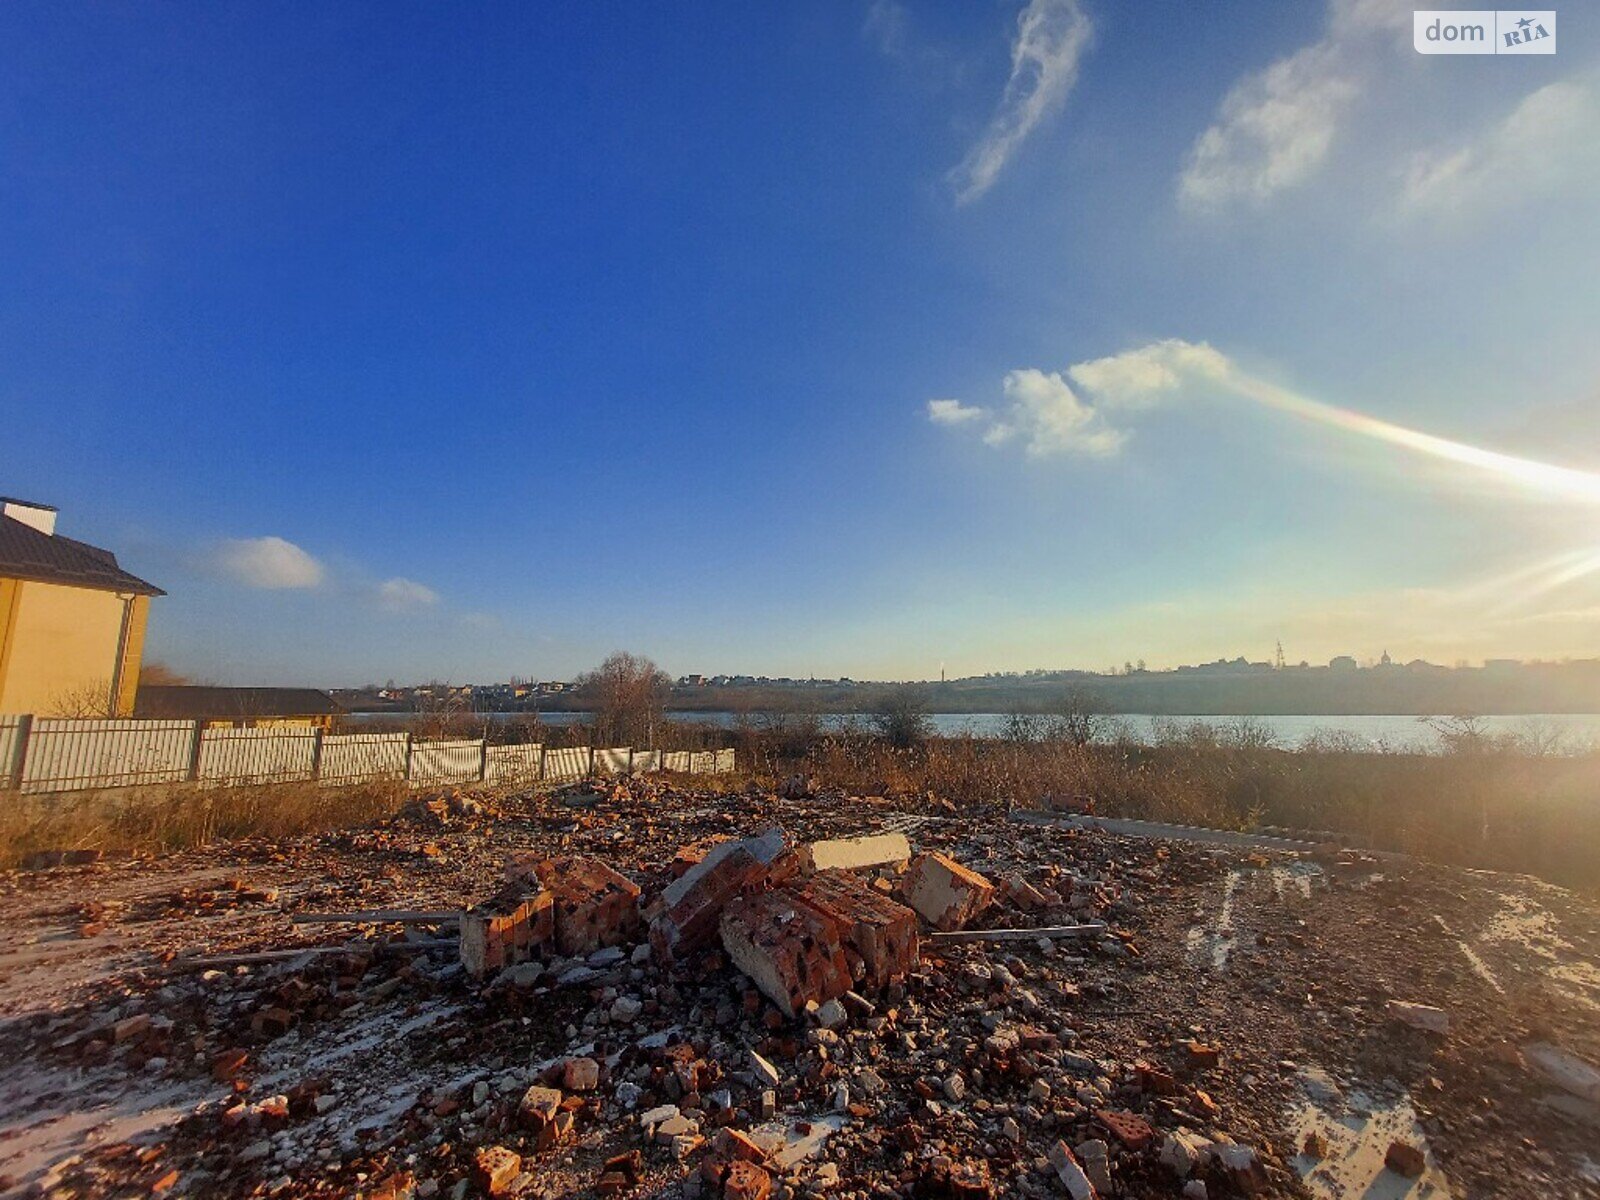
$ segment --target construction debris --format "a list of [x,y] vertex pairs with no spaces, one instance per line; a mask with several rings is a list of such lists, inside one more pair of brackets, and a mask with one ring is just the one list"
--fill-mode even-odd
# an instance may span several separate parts
[[[129,895],[72,901],[68,930],[88,917],[126,935],[170,931],[78,1000],[13,1018],[0,1050],[25,1068],[10,1110],[22,1114],[0,1171],[35,1194],[435,1198],[672,1195],[688,1200],[816,1200],[827,1195],[906,1200],[1333,1195],[1322,1183],[1355,1160],[1331,1139],[1345,1124],[1299,1125],[1306,1102],[1385,1112],[1357,1086],[1416,1079],[1418,1118],[1379,1125],[1370,1174],[1344,1195],[1461,1176],[1462,1195],[1582,1195],[1575,1155],[1591,1142],[1595,1070],[1589,1031],[1546,1004],[1535,1026],[1489,986],[1470,1000],[1471,961],[1419,972],[1402,939],[1379,936],[1385,916],[1469,887],[1459,876],[1314,876],[1300,857],[1001,821],[997,812],[955,817],[923,797],[908,807],[827,792],[808,777],[789,801],[761,791],[715,795],[631,780],[473,803],[414,804],[407,819],[299,844],[238,850],[275,901],[244,918],[212,877],[137,890],[148,867],[127,871]],[[81,1123],[48,1119],[65,1100],[77,1112],[149,1109],[150,1126],[69,1145]],[[1437,1028],[1436,1008],[1387,1000],[1410,986],[1450,999],[1449,1038],[1418,1036],[1394,1022]],[[1333,957],[1349,925],[1363,928],[1359,954]],[[0,979],[13,1015],[34,1001]],[[1505,1122],[1520,1135],[1482,1150]],[[117,867],[78,866],[113,885]],[[166,869],[215,870],[204,860]]]
[[936,929],[945,932],[961,928],[988,906],[994,896],[994,887],[983,876],[940,853],[926,853],[911,862],[903,887],[907,903]]

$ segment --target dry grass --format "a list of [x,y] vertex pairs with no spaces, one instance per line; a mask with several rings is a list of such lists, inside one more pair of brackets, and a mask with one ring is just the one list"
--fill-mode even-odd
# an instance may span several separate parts
[[1126,741],[1082,746],[1059,742],[1019,743],[979,738],[938,738],[904,751],[861,735],[827,735],[805,742],[752,732],[741,736],[740,763],[768,782],[802,771],[856,794],[938,797],[958,805],[998,802],[1033,808],[1049,793],[1089,797],[1102,814],[1244,829],[1268,826],[1339,832],[1371,848],[1391,849],[1465,866],[1530,873],[1567,886],[1600,891],[1600,752],[1562,757],[1517,744],[1497,743],[1445,754],[1374,752],[1325,743],[1285,751],[1243,725],[1238,731],[1180,730],[1151,746]]
[[343,787],[290,783],[249,787],[203,788],[192,785],[37,796],[0,792],[0,867],[14,867],[33,851],[96,848],[110,854],[171,852],[244,837],[281,838],[361,825],[396,813],[407,793],[403,782],[377,782]]

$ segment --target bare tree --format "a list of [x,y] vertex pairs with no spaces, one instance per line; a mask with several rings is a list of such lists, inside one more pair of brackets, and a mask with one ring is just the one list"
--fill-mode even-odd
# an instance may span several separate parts
[[140,670],[139,677],[139,685],[162,686],[192,685],[195,681],[173,670],[159,661],[144,662]]
[[50,702],[50,715],[63,718],[100,719],[114,716],[110,679],[102,678],[88,681],[57,691]]
[[881,693],[870,709],[869,720],[872,728],[879,736],[898,748],[909,748],[920,744],[933,734],[933,725],[929,712],[929,701],[926,689],[913,685],[901,685]]
[[596,669],[580,676],[577,681],[578,692],[594,713],[594,736],[598,745],[653,747],[671,685],[671,679],[649,658],[618,650],[608,656]]

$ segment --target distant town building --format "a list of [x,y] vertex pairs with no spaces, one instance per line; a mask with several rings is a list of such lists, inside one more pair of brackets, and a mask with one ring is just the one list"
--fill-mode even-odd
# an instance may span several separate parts
[[1332,658],[1329,662],[1329,669],[1335,671],[1354,671],[1358,669],[1358,664],[1354,656],[1343,655]]
[[161,589],[121,569],[113,552],[56,534],[57,511],[53,506],[0,497],[0,712],[61,716],[126,716],[134,710],[150,599],[165,594]]

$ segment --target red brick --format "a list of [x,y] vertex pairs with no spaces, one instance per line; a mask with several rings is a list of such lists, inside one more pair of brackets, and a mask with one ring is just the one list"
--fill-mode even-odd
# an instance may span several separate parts
[[1142,1118],[1130,1112],[1100,1109],[1095,1111],[1095,1118],[1106,1128],[1109,1133],[1130,1150],[1139,1151],[1150,1145],[1156,1135],[1153,1127]]
[[462,917],[460,927],[460,958],[469,975],[477,979],[509,966],[528,961],[541,949],[552,942],[554,931],[554,898],[547,892],[529,892],[523,883],[508,885],[488,901],[467,910]]
[[650,933],[652,949],[660,962],[668,962],[698,950],[715,937],[723,910],[731,899],[764,886],[766,867],[744,849],[736,848],[727,853],[692,882],[685,894],[652,923]]
[[917,968],[920,952],[917,916],[912,910],[879,894],[860,878],[846,871],[824,871],[792,885],[785,891],[836,923],[844,932],[847,948],[861,961],[863,982],[878,989],[905,977]]
[[562,954],[570,956],[585,955],[598,949],[627,942],[638,932],[641,924],[638,908],[640,887],[599,860],[585,855],[541,861],[535,868],[541,885],[554,897],[555,944]]
[[824,1002],[849,991],[853,982],[844,952],[845,931],[841,924],[785,891],[738,897],[724,911],[720,926],[723,945],[733,961],[789,1018],[797,1015],[809,1001]]
[[765,1169],[751,1162],[743,1160],[736,1160],[729,1165],[723,1184],[725,1200],[767,1200],[771,1189],[771,1177]]
[[984,877],[940,853],[924,853],[913,860],[902,884],[902,891],[908,904],[938,930],[947,931],[959,929],[989,905],[994,895],[993,885]]
[[491,1146],[478,1149],[474,1157],[474,1178],[481,1190],[491,1197],[499,1197],[509,1194],[510,1187],[520,1173],[522,1162],[520,1155],[502,1146]]

